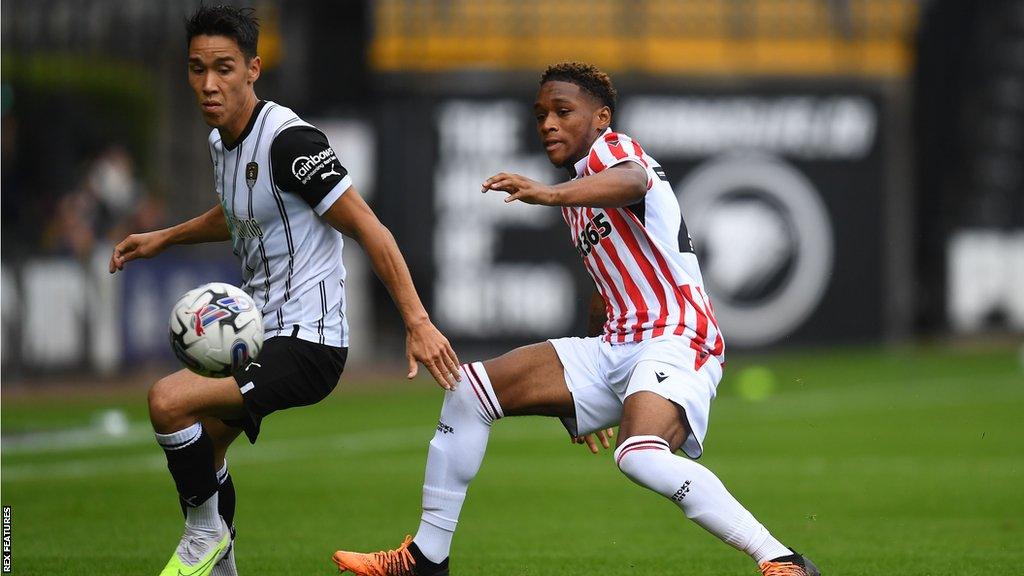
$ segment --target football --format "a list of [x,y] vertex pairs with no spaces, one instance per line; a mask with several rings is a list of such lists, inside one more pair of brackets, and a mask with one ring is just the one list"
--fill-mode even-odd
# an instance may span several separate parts
[[262,316],[251,297],[241,289],[229,284],[216,282],[203,285],[187,292],[174,305],[170,318],[170,341],[174,354],[187,368],[200,375],[211,377],[226,377],[258,355],[262,347],[264,330]]

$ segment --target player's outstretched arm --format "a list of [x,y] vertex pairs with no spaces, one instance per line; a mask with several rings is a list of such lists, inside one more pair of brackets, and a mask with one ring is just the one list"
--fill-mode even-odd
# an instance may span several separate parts
[[374,271],[387,288],[406,325],[407,335],[407,359],[409,363],[408,379],[415,377],[418,371],[417,362],[422,363],[442,388],[452,390],[461,378],[458,359],[448,340],[432,323],[418,296],[406,263],[391,233],[378,219],[352,185],[323,215],[326,221],[336,229],[358,241],[368,254]]
[[595,175],[577,179],[553,186],[549,186],[517,174],[499,173],[487,179],[482,186],[482,193],[492,190],[508,192],[505,202],[518,200],[531,204],[554,206],[581,206],[602,208],[627,206],[635,203],[645,196],[649,177],[643,167],[631,161],[618,164]]
[[190,244],[230,240],[231,237],[222,207],[218,204],[202,215],[172,227],[149,232],[129,235],[114,247],[108,271],[112,273],[123,269],[126,262],[139,258],[152,258],[171,246],[179,244]]

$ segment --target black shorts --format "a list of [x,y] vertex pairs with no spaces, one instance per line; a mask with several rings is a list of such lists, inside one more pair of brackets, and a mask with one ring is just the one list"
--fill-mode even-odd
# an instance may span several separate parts
[[246,416],[236,420],[224,419],[227,425],[243,429],[251,443],[255,443],[259,434],[262,418],[274,412],[293,407],[315,404],[329,395],[336,386],[345,365],[348,349],[333,347],[307,341],[291,336],[278,336],[266,340],[257,359],[235,373],[234,377],[242,393]]

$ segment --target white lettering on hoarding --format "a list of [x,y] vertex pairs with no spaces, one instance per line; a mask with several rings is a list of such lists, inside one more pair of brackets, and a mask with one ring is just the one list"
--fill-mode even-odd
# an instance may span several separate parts
[[457,336],[479,338],[500,336],[521,337],[543,337],[563,333],[569,328],[577,310],[573,278],[563,264],[556,262],[499,262],[502,231],[512,227],[547,228],[559,217],[558,210],[519,203],[504,204],[504,192],[481,194],[480,185],[488,177],[500,171],[517,172],[534,178],[552,174],[551,165],[543,155],[527,155],[520,150],[522,118],[527,117],[528,111],[518,104],[506,101],[473,102],[456,100],[444,104],[439,111],[440,160],[434,176],[436,222],[434,232],[436,282],[434,290],[436,310],[443,325]]
[[947,257],[947,312],[953,328],[960,332],[978,332],[997,323],[1019,332],[1024,331],[1024,236],[1024,230],[1011,231],[976,229],[959,231],[950,239]]
[[876,140],[878,118],[876,108],[870,100],[861,96],[795,96],[773,97],[748,96],[709,97],[687,96],[649,96],[627,99],[618,115],[616,125],[661,157],[701,157],[739,150],[757,150],[800,159],[858,160],[870,153]]

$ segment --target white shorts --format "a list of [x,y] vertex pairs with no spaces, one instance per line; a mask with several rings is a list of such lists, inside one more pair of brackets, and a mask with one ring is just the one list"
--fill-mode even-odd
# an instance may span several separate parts
[[696,353],[691,347],[688,339],[677,336],[664,336],[636,343],[611,344],[598,337],[586,338],[573,337],[550,340],[564,368],[564,377],[574,401],[575,417],[561,419],[573,436],[591,433],[617,424],[621,421],[624,398],[638,391],[653,392],[673,402],[684,409],[690,432],[682,447],[687,456],[696,459],[702,454],[702,443],[707,430],[711,403],[722,375],[722,368],[715,356],[710,356],[700,370],[694,370]]

